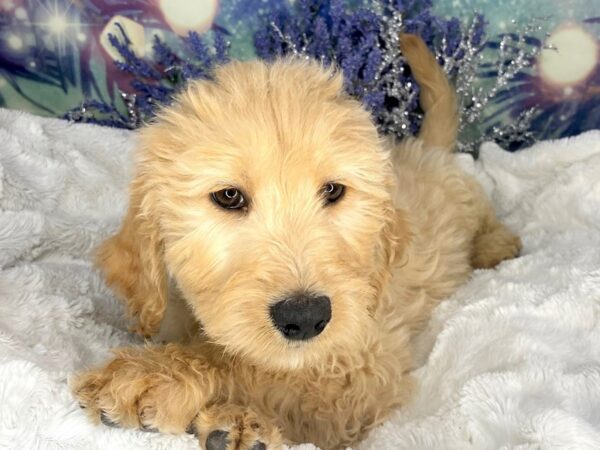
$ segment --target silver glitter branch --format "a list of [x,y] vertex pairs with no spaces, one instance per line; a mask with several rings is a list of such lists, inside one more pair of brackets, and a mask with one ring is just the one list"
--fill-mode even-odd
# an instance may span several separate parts
[[383,49],[377,42],[378,49],[382,50],[382,61],[375,79],[376,83],[374,87],[379,90],[383,86],[387,96],[397,100],[398,105],[389,110],[385,109],[380,112],[377,118],[380,124],[380,131],[385,134],[400,136],[408,134],[412,123],[415,118],[420,121],[420,114],[408,110],[407,106],[415,103],[418,93],[413,87],[411,82],[401,82],[399,76],[404,73],[405,60],[400,50],[400,35],[404,28],[403,17],[401,13],[394,9],[385,11],[386,6],[379,2],[375,2],[382,18],[382,39],[386,44]]
[[120,90],[120,95],[127,110],[127,114],[128,128],[134,129],[140,126],[142,118],[140,116],[137,105],[136,100],[136,94],[131,94],[121,91]]
[[538,111],[536,107],[523,111],[513,122],[503,125],[497,125],[492,127],[490,131],[486,135],[486,139],[493,141],[502,147],[508,147],[515,144],[516,141],[522,145],[530,145],[535,141],[535,137],[531,127],[531,123]]
[[[435,48],[435,56],[443,65],[444,71],[453,79],[458,96],[460,118],[458,151],[476,154],[481,142],[492,139],[499,143],[526,142],[534,140],[529,128],[538,109],[532,108],[525,111],[511,123],[492,126],[483,133],[484,124],[492,116],[495,97],[512,82],[517,75],[528,70],[542,48],[531,44],[531,37],[539,34],[543,30],[539,23],[544,19],[532,19],[520,31],[502,35],[494,47],[484,40],[478,43],[473,38],[483,19],[475,12],[474,17],[463,32],[457,45],[451,52],[445,35]],[[347,80],[351,92],[359,92],[365,95],[371,92],[385,92],[387,99],[393,99],[396,106],[380,109],[374,113],[381,134],[405,137],[423,117],[414,108],[418,91],[402,76],[406,62],[400,50],[399,37],[404,30],[403,15],[385,1],[375,1],[372,5],[373,10],[381,19],[381,40],[375,44],[383,56],[373,82],[365,83],[360,80]],[[281,40],[288,48],[290,53],[298,57],[308,58],[306,49],[312,44],[309,39],[303,34],[300,47],[272,21],[271,25]],[[518,21],[512,20],[513,30],[518,28]],[[482,77],[482,69],[493,76]]]
[[270,25],[281,40],[290,49],[291,53],[294,57],[299,57],[304,56],[305,50],[300,51],[290,37],[282,32],[282,30],[277,26],[275,22],[271,21]]
[[[399,105],[389,109],[380,110],[375,117],[379,123],[379,131],[384,134],[401,136],[408,134],[415,117],[420,120],[420,115],[407,110],[406,106],[413,103],[418,92],[414,90],[411,82],[403,83],[399,80],[399,75],[404,72],[404,59],[400,50],[400,35],[403,28],[403,18],[401,13],[380,1],[375,1],[373,7],[374,11],[382,18],[382,29],[381,38],[386,45],[382,46],[378,40],[375,45],[381,51],[382,59],[372,83],[358,85],[361,80],[352,80],[350,88],[354,92],[360,91],[364,94],[374,91],[384,91],[388,98],[397,99]],[[303,33],[300,48],[289,35],[285,34],[274,22],[270,22],[271,27],[286,46],[291,55],[302,58],[311,58],[306,52],[311,43],[310,39]],[[335,62],[333,55],[329,55],[331,59]],[[320,58],[324,60],[324,55]]]
[[[476,153],[481,143],[486,140],[493,140],[499,143],[529,142],[533,140],[533,135],[528,130],[537,111],[535,107],[526,110],[512,123],[502,126],[493,126],[490,131],[483,133],[476,131],[482,128],[491,105],[497,94],[508,86],[517,75],[528,70],[542,48],[529,44],[529,38],[541,32],[542,28],[539,24],[542,19],[534,18],[523,27],[522,31],[515,33],[508,33],[502,36],[497,46],[497,54],[493,56],[485,53],[486,46],[473,46],[469,40],[462,39],[460,46],[465,55],[458,69],[455,84],[460,101],[460,117],[458,149],[462,152]],[[484,60],[494,62],[485,69],[496,74],[490,83],[483,84],[478,80],[480,68]],[[517,21],[512,20],[513,28],[517,28]]]

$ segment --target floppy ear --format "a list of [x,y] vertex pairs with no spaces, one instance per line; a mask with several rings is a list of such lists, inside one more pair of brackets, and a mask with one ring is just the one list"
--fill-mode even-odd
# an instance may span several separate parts
[[378,260],[376,264],[376,269],[373,273],[372,282],[380,296],[384,291],[391,277],[391,271],[395,265],[401,264],[406,255],[406,250],[412,238],[411,226],[405,212],[394,207],[390,202],[383,217],[384,223],[379,239],[378,246]]
[[118,233],[105,241],[98,250],[96,262],[103,272],[107,282],[125,301],[130,315],[138,321],[133,330],[147,337],[157,333],[166,308],[167,292],[167,279],[164,265],[162,244],[155,221],[151,215],[151,209],[147,203],[147,188],[141,174],[131,183],[129,209]]

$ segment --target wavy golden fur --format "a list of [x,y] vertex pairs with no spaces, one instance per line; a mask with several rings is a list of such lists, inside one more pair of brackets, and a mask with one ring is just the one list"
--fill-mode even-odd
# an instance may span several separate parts
[[[452,153],[458,122],[454,91],[420,38],[404,34],[401,47],[420,86],[425,119],[419,136],[396,145],[381,141],[367,111],[343,92],[341,74],[307,61],[232,62],[217,70],[213,81],[194,81],[152,125],[141,131],[136,176],[131,185],[130,208],[119,232],[102,245],[97,259],[109,283],[126,302],[141,334],[176,337],[183,342],[119,350],[107,366],[80,374],[72,383],[79,401],[96,421],[175,433],[192,431],[209,450],[281,448],[282,443],[312,442],[324,449],[338,449],[357,442],[395,409],[407,403],[416,386],[411,377],[411,338],[425,325],[433,308],[468,279],[473,268],[488,268],[519,253],[520,240],[497,220],[479,185],[455,165]],[[307,341],[287,341],[269,319],[269,306],[287,292],[308,289],[324,293],[331,298],[332,319],[321,335]],[[232,186],[241,187],[251,201],[246,212],[219,210],[208,194]],[[318,189],[330,180],[346,185],[346,194],[338,203],[324,207]]]

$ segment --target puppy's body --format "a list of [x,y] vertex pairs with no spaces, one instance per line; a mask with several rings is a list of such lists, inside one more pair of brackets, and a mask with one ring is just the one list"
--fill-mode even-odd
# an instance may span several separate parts
[[[354,444],[398,407],[407,403],[413,390],[410,341],[427,320],[433,307],[463,284],[474,267],[491,267],[519,252],[519,239],[498,222],[479,185],[456,167],[450,151],[456,135],[456,108],[449,84],[420,40],[405,36],[403,49],[422,89],[421,102],[426,113],[420,136],[384,150],[366,113],[342,93],[340,79],[306,64],[288,62],[267,66],[254,62],[223,69],[214,84],[204,83],[192,88],[145,134],[128,215],[120,232],[105,244],[99,258],[108,280],[127,301],[130,311],[138,318],[139,332],[155,334],[166,310],[171,325],[182,323],[167,305],[169,279],[173,280],[202,329],[186,344],[122,350],[107,367],[82,374],[74,383],[78,397],[94,418],[128,426],[153,428],[170,433],[191,429],[210,450],[237,449],[279,448],[283,440],[290,443],[312,442],[327,450]],[[279,299],[299,290],[317,292],[331,299],[331,319],[322,334],[307,341],[287,340],[273,325],[268,309]],[[240,185],[252,200],[245,211],[220,211],[204,199],[213,189]],[[323,204],[318,187],[333,180],[347,185],[345,196],[336,204]],[[232,129],[218,121],[236,120]],[[160,333],[170,333],[165,324]]]

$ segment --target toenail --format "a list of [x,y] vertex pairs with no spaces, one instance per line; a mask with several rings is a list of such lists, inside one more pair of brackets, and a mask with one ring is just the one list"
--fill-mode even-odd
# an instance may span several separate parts
[[158,429],[154,427],[152,427],[148,425],[143,425],[140,427],[140,431],[146,432],[150,432],[154,433],[158,432]]
[[266,445],[262,442],[258,441],[249,449],[252,450],[266,450]]
[[197,439],[199,437],[198,432],[198,431],[194,422],[193,422],[186,428],[185,432],[188,434],[194,435]]
[[114,428],[120,428],[119,424],[113,421],[108,417],[104,411],[102,411],[100,417],[102,423],[106,426]]
[[226,450],[227,446],[229,442],[228,438],[229,432],[222,430],[215,430],[210,433],[207,438],[205,448],[206,446],[206,450]]

